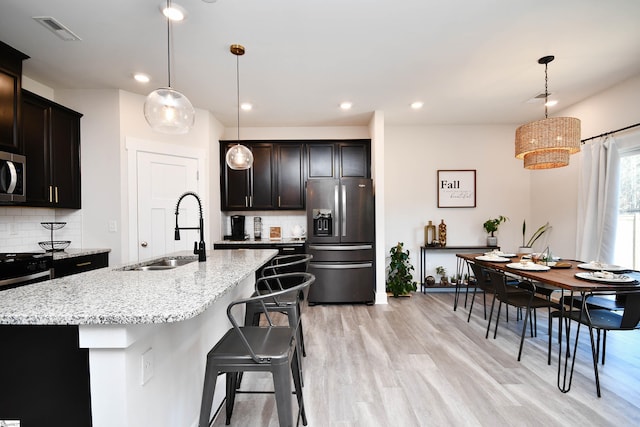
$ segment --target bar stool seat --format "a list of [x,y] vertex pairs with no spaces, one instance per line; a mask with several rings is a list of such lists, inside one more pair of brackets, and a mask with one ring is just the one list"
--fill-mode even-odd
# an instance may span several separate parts
[[227,314],[232,326],[208,353],[199,422],[199,427],[208,427],[218,374],[226,373],[226,425],[230,423],[237,391],[236,387],[239,374],[243,372],[259,371],[272,372],[279,423],[280,427],[290,427],[294,425],[293,410],[291,403],[291,383],[293,378],[299,411],[297,419],[302,418],[303,425],[308,425],[304,408],[296,342],[297,328],[288,326],[274,326],[265,308],[268,326],[240,326],[232,313],[234,306],[255,303],[263,304],[264,300],[301,294],[315,279],[313,275],[306,273],[288,273],[281,275],[283,279],[293,279],[297,277],[302,283],[291,288],[267,294],[254,296],[232,302],[227,308]]

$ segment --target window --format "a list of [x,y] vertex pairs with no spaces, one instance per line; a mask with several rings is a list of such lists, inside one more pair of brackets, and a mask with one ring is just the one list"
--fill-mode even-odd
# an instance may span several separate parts
[[640,150],[636,149],[625,153],[621,153],[620,166],[620,178],[619,211],[616,239],[615,256],[615,260],[616,264],[632,268],[636,270],[640,269]]

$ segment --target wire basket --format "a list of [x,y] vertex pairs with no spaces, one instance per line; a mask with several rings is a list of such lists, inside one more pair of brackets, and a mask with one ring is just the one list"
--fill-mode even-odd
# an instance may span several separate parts
[[41,222],[41,224],[45,229],[50,230],[57,230],[63,228],[66,224],[66,222]]
[[46,251],[49,252],[56,252],[63,251],[70,245],[71,241],[42,241],[44,242],[39,242],[40,247]]

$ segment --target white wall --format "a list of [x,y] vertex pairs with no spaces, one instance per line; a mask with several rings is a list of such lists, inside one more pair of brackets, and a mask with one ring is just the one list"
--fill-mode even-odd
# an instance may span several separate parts
[[[499,244],[503,250],[513,251],[522,243],[521,223],[530,213],[530,174],[514,156],[514,136],[515,126],[386,126],[385,130],[384,164],[385,168],[385,240],[386,252],[398,242],[403,242],[405,249],[409,249],[416,272],[414,278],[418,279],[418,263],[419,247],[424,244],[424,227],[430,219],[436,225],[442,220],[447,224],[447,246],[466,246],[485,245],[487,234],[481,225],[488,219],[503,215],[510,219],[501,225],[497,234]],[[476,208],[437,208],[437,173],[439,169],[443,170],[476,169]],[[430,253],[427,259],[427,274],[435,275],[434,269],[438,265],[444,265],[451,275],[455,270],[456,261],[451,252],[446,255]]]

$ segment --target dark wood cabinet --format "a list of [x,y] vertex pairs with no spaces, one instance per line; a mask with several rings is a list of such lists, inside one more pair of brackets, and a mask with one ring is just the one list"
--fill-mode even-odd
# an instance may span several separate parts
[[105,267],[108,267],[108,253],[106,252],[101,253],[85,255],[54,260],[53,264],[54,272],[54,277],[57,278],[80,273]]
[[276,155],[277,175],[276,179],[277,195],[277,208],[295,210],[304,209],[305,205],[304,168],[304,145],[300,143],[283,143],[275,145],[276,151]]
[[21,99],[21,89],[22,61],[30,57],[5,44],[0,41],[0,151],[5,151],[15,153],[22,153],[20,141]]
[[319,142],[307,143],[307,179],[341,178],[345,177],[370,178],[370,140],[353,140],[355,141],[335,142]]
[[252,152],[254,159],[252,167],[248,170],[233,170],[226,166],[225,159],[227,150],[237,143],[222,143],[220,152],[221,162],[221,210],[267,210],[276,208],[274,202],[275,198],[273,181],[274,171],[273,145],[264,143],[255,144],[243,142]]
[[349,177],[370,178],[370,140],[328,141],[324,140],[312,141],[242,141],[254,154],[254,165],[247,171],[236,171],[227,167],[225,161],[226,152],[237,141],[221,141],[220,150],[221,184],[221,209],[225,211],[240,210],[305,210],[305,184],[307,179],[320,179]]
[[81,205],[80,150],[80,122],[81,114],[23,89],[22,98],[22,143],[24,153],[28,160],[26,171],[26,188],[27,200],[26,205],[31,206],[53,207],[79,209]]

